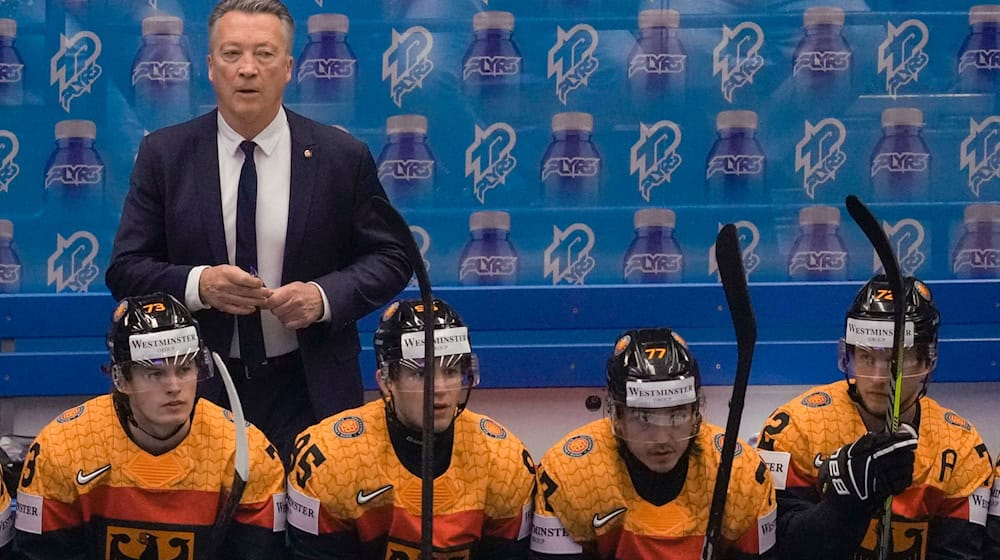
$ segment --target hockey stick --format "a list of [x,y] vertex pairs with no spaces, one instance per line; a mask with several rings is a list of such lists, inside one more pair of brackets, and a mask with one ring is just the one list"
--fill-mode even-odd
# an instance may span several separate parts
[[706,535],[705,547],[702,552],[702,560],[714,560],[721,540],[721,531],[728,491],[752,360],[757,334],[755,317],[749,294],[736,227],[732,224],[726,224],[718,233],[715,249],[718,268],[733,323],[737,345],[737,364],[720,462],[713,494]]
[[220,356],[212,351],[212,358],[223,382],[229,401],[235,428],[235,456],[234,460],[235,472],[232,487],[218,512],[212,529],[213,537],[210,542],[211,553],[207,558],[215,558],[225,538],[249,479],[249,447],[247,426],[240,400],[233,381],[228,369]]
[[[903,280],[897,260],[887,235],[870,210],[855,195],[849,195],[845,202],[848,212],[869,240],[880,260],[889,285],[893,300],[893,321],[894,325],[891,366],[893,388],[890,392],[890,400],[885,421],[891,434],[898,430],[900,421],[900,406],[902,383],[902,369],[905,335],[905,306]],[[877,547],[880,560],[886,560],[892,548],[891,538],[892,502],[892,494],[886,498],[884,514],[880,522],[879,538]]]
[[433,491],[434,477],[433,470],[434,412],[433,406],[435,382],[434,353],[434,320],[433,297],[429,277],[420,251],[409,227],[402,215],[384,198],[374,197],[373,206],[376,212],[388,225],[397,238],[402,241],[407,259],[416,276],[423,304],[424,346],[425,350],[424,363],[422,450],[421,478],[422,482],[421,513],[421,558],[428,559],[433,558]]

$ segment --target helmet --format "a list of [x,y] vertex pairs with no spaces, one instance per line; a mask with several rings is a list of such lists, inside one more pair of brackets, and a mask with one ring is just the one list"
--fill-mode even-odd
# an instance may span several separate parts
[[[889,284],[885,275],[877,275],[868,281],[857,294],[853,303],[847,313],[845,323],[845,342],[850,345],[859,344],[870,347],[892,347],[892,323],[895,306]],[[912,277],[903,278],[906,330],[905,345],[924,344],[936,345],[940,320],[940,315],[934,303],[930,289],[922,282]],[[878,325],[872,325],[872,321],[889,323],[887,329],[877,329]]]
[[[422,300],[398,300],[389,305],[383,313],[380,323],[374,335],[374,346],[377,366],[386,374],[395,375],[400,365],[419,371],[424,367],[424,323],[423,319],[424,305]],[[459,315],[449,304],[439,299],[433,299],[435,355],[441,365],[448,366],[460,364],[463,371],[463,385],[473,386],[478,384],[479,376],[471,350],[467,328]]]
[[208,351],[204,344],[198,324],[188,309],[172,296],[163,291],[154,294],[125,298],[120,301],[113,312],[111,326],[105,339],[114,372],[126,372],[128,365],[135,363],[151,367],[183,364],[193,359],[197,361],[200,379],[211,377],[213,372]]
[[646,328],[628,331],[619,337],[606,368],[606,379],[608,390],[607,413],[611,420],[613,432],[620,439],[635,443],[643,442],[652,443],[665,439],[681,441],[693,438],[700,430],[701,410],[701,381],[697,362],[689,351],[683,338],[669,328]]

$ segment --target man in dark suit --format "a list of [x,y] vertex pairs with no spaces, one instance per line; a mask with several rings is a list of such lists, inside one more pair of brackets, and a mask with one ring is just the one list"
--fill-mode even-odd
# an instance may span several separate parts
[[[362,404],[363,393],[357,356],[360,349],[355,321],[385,303],[404,287],[411,273],[401,243],[368,204],[373,197],[385,197],[370,151],[364,144],[344,132],[283,109],[283,90],[291,78],[294,23],[280,0],[222,0],[209,17],[208,75],[216,94],[218,110],[148,135],[140,146],[105,282],[116,298],[165,290],[180,299],[197,314],[210,348],[227,358],[247,415],[278,447],[287,465],[294,435],[327,415]],[[202,396],[226,404],[218,376],[201,387]]]

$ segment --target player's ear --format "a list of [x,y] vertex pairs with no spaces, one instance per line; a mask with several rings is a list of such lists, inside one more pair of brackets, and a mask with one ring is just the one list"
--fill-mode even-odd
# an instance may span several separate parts
[[388,388],[388,385],[390,382],[388,375],[382,368],[378,368],[375,373],[377,383],[380,390],[382,394],[387,396],[390,395]]
[[124,374],[121,366],[116,364],[112,366],[111,375],[112,380],[117,391],[127,395],[130,393],[127,380]]

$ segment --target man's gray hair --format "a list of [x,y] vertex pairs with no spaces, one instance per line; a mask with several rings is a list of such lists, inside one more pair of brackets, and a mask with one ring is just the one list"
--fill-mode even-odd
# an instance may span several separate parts
[[279,0],[222,0],[215,7],[208,18],[209,42],[212,36],[216,22],[228,12],[236,11],[248,13],[274,14],[284,25],[288,42],[289,52],[294,44],[294,21],[287,7]]

